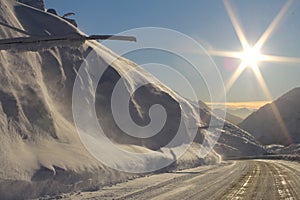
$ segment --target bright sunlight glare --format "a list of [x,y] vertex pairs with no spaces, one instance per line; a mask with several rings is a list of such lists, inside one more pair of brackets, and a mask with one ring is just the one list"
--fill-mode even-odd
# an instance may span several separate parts
[[[271,94],[267,86],[258,66],[258,62],[289,62],[300,63],[300,59],[298,58],[280,56],[268,55],[261,54],[260,50],[263,45],[273,32],[285,14],[288,10],[292,3],[292,0],[288,0],[284,5],[260,38],[254,46],[250,47],[248,42],[240,25],[230,5],[227,0],[224,0],[224,4],[233,26],[243,48],[243,52],[219,51],[211,51],[211,54],[217,56],[238,58],[242,61],[239,66],[234,73],[226,85],[226,91],[229,91],[232,86],[242,73],[246,67],[250,67],[253,71],[266,96],[267,96],[270,101],[272,98]],[[290,140],[290,136],[287,128],[275,104],[272,108],[276,120],[287,139]]]
[[257,66],[259,62],[260,61],[262,56],[259,50],[258,49],[249,47],[249,48],[244,49],[243,53],[242,51],[241,59],[243,63],[247,66],[252,68]]
[[[250,46],[245,35],[233,10],[231,6],[227,0],[223,0],[226,9],[233,26],[240,42],[243,50],[239,52],[235,51],[209,50],[210,55],[215,56],[236,58],[241,60],[240,65],[239,65],[226,85],[226,91],[229,91],[233,85],[247,67],[251,68],[255,74],[257,78],[262,85],[263,81],[263,77],[260,71],[259,66],[260,62],[273,62],[296,63],[300,63],[300,58],[271,55],[261,54],[260,50],[267,40],[272,34],[288,10],[294,0],[288,0],[280,10],[276,17],[273,20],[255,44],[254,46]],[[268,90],[265,86],[265,92],[269,99],[271,100],[272,98],[269,92],[266,92]]]

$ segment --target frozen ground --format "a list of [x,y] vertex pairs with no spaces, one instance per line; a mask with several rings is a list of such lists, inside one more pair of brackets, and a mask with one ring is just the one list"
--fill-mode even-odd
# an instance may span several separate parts
[[111,187],[104,187],[99,191],[60,195],[64,199],[88,199],[92,200],[101,199],[188,199],[277,199],[299,199],[300,195],[300,163],[287,161],[275,160],[247,160],[243,161],[233,161],[211,166],[205,166],[187,170],[177,171],[140,178],[124,183],[118,184]]

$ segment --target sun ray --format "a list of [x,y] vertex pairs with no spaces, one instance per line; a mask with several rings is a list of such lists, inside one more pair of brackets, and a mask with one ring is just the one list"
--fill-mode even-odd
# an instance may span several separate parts
[[225,0],[223,1],[226,9],[231,21],[234,28],[240,41],[243,48],[245,49],[249,47],[249,45],[244,34],[242,29],[230,5],[227,0]]
[[267,62],[272,62],[287,63],[300,63],[300,58],[292,57],[279,56],[269,55],[261,55],[261,60]]
[[280,10],[279,12],[273,20],[265,31],[259,39],[257,43],[254,46],[254,48],[256,48],[260,49],[266,41],[271,35],[277,27],[280,22],[281,21],[283,17],[286,13],[291,5],[293,1],[294,0],[288,0]]
[[[288,142],[291,143],[292,141],[291,137],[290,136],[289,132],[285,124],[277,107],[276,104],[272,103],[271,102],[270,106],[276,120],[280,128]],[[270,100],[274,99],[273,98],[269,90],[261,73],[258,66],[257,65],[251,69],[254,71],[254,72],[259,83],[268,99]]]
[[241,52],[232,51],[228,51],[214,50],[208,50],[208,53],[213,56],[224,57],[239,58],[237,59],[241,58],[242,54]]
[[[261,54],[259,60],[265,62],[269,62],[286,63],[300,63],[300,58],[296,57],[292,57],[280,56],[271,55]],[[243,53],[235,51],[231,51],[213,50],[208,50],[208,52],[211,56],[224,57],[228,57],[232,58],[241,59],[243,54]]]
[[265,94],[268,99],[268,100],[272,100],[273,98],[266,84],[262,75],[258,66],[256,64],[253,68],[252,66],[253,73],[254,71],[255,76],[257,79]]
[[242,73],[246,68],[247,67],[246,63],[242,62],[234,73],[233,75],[227,83],[225,87],[226,91],[227,92],[228,92],[236,81],[240,76]]

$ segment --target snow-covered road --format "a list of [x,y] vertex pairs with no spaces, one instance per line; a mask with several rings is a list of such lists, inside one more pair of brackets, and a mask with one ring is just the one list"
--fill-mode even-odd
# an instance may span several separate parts
[[116,185],[111,187],[107,187],[95,192],[85,192],[63,196],[67,199],[181,199],[271,199],[300,199],[300,164],[296,162],[269,160],[244,160],[242,161],[230,161],[219,165],[209,166],[205,166],[176,172],[160,174],[140,178]]

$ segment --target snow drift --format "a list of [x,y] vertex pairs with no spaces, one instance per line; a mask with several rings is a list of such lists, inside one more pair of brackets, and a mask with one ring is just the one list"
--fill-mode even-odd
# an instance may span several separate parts
[[[87,42],[75,44],[63,43],[47,46],[37,45],[19,49],[0,50],[0,116],[0,197],[7,199],[19,199],[35,197],[79,190],[87,190],[96,189],[103,185],[125,180],[133,175],[127,174],[108,168],[89,154],[82,144],[77,134],[72,115],[72,92],[75,79],[79,68],[93,48],[97,47],[100,51],[99,56],[101,62],[98,67],[105,65],[105,57],[117,55],[97,42]],[[164,106],[168,115],[166,125],[157,136],[145,139],[138,139],[122,133],[114,121],[110,109],[110,98],[113,87],[119,79],[131,84],[144,79],[154,79],[151,75],[132,62],[120,57],[117,62],[108,67],[98,85],[96,96],[96,107],[100,123],[108,133],[107,137],[119,145],[136,152],[146,152],[160,149],[171,139],[178,128],[179,118],[182,110],[178,102],[184,103],[190,112],[183,114],[199,127],[210,122],[211,113],[208,108],[201,108],[199,113],[194,112],[198,106],[181,97],[160,83],[156,85],[150,84],[139,89],[131,100],[130,105],[132,117],[138,124],[143,125],[149,123],[148,112],[150,105],[159,103]],[[74,26],[60,18],[36,8],[43,8],[43,1],[20,1],[26,3],[30,6],[11,0],[1,0],[0,5],[0,17],[1,21],[0,38],[7,39],[14,37],[75,35],[82,34]],[[208,163],[215,163],[220,161],[220,156],[232,156],[255,155],[263,153],[264,149],[258,145],[252,136],[233,125],[226,123],[225,130],[217,130],[222,132],[221,137],[216,149],[219,154],[213,151],[203,159],[199,157],[197,149],[201,146],[204,137],[211,133],[199,128],[193,146],[172,166],[179,168]],[[136,76],[129,77],[123,76],[128,69],[136,71]],[[161,155],[160,159],[172,159]],[[34,8],[29,5],[38,3]],[[189,129],[185,129],[186,135]]]

